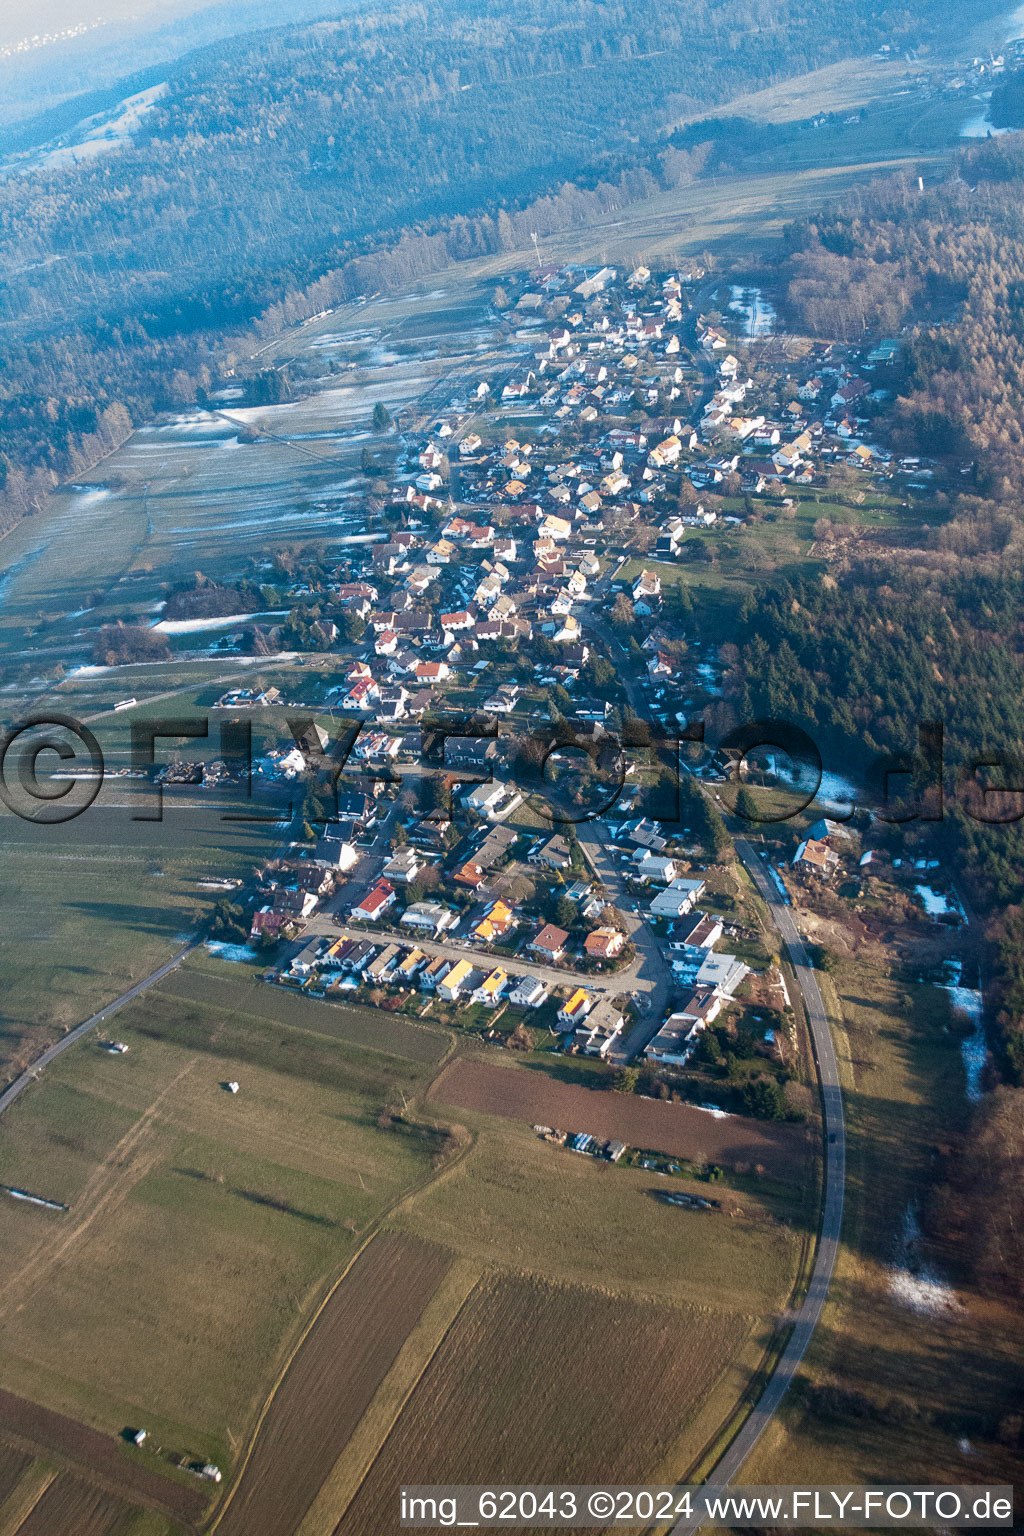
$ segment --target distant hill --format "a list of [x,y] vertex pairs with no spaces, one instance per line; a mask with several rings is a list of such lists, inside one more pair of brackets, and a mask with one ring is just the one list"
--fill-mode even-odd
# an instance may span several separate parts
[[922,43],[947,8],[937,0],[912,0],[897,11],[880,0],[781,0],[768,11],[755,0],[452,0],[398,5],[221,41],[187,55],[165,71],[167,90],[141,118],[131,139],[89,159],[4,178],[0,226],[0,395],[0,524],[39,504],[57,478],[78,472],[132,422],[160,407],[193,401],[208,385],[226,332],[247,333],[262,314],[275,325],[385,280],[373,252],[397,247],[390,271],[401,277],[516,244],[516,211],[529,207],[530,229],[562,228],[651,192],[688,171],[666,134],[669,123],[772,81],[889,43],[895,50]]

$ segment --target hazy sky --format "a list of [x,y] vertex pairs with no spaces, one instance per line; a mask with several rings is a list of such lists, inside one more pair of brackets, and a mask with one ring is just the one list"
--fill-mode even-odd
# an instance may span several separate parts
[[[98,21],[116,21],[150,15],[156,18],[202,9],[212,5],[228,5],[231,0],[4,0],[0,7],[0,47],[8,47],[35,35],[57,32],[73,27]],[[273,7],[268,3],[268,13]]]

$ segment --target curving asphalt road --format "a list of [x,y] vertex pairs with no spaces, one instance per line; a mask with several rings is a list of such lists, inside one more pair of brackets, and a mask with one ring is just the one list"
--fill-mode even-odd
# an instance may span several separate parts
[[58,1057],[85,1034],[157,983],[174,970],[198,947],[198,943],[190,943],[170,960],[129,989],[101,1010],[74,1028],[46,1050],[0,1094],[0,1116],[4,1113],[20,1095],[38,1076],[41,1070]]
[[[745,839],[736,839],[735,848],[767,905],[783,939],[806,1006],[819,1075],[823,1106],[825,1146],[824,1187],[818,1246],[807,1294],[798,1312],[791,1335],[758,1402],[707,1480],[709,1488],[723,1488],[735,1479],[778,1408],[803,1359],[821,1315],[827,1295],[838,1249],[843,1215],[845,1168],[845,1129],[839,1071],[828,1021],[818,983],[802,940],[789,910],[781,904],[754,848]],[[679,1521],[671,1536],[692,1536],[700,1527],[700,1519]]]

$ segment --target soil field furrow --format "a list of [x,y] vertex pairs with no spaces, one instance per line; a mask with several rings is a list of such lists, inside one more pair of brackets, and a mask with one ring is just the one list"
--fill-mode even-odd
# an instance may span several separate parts
[[195,1523],[206,1504],[205,1490],[180,1485],[128,1460],[114,1439],[85,1425],[0,1389],[0,1428],[18,1439],[77,1463],[124,1489],[127,1499],[137,1495],[146,1502],[159,1505],[177,1519]]
[[135,1511],[113,1495],[103,1492],[72,1476],[62,1475],[49,1486],[18,1529],[17,1536],[127,1536],[131,1526],[135,1523]]
[[441,1248],[398,1234],[381,1234],[364,1249],[335,1290],[299,1348],[270,1403],[237,1489],[216,1526],[217,1536],[293,1536],[448,1267],[451,1256]]
[[0,1507],[15,1489],[32,1462],[32,1457],[16,1448],[0,1441]]
[[661,1305],[574,1286],[553,1286],[537,1280],[507,1276],[481,1284],[467,1302],[432,1359],[337,1529],[334,1536],[382,1536],[399,1532],[398,1494],[402,1484],[491,1483],[497,1487],[525,1483],[588,1483],[602,1478],[636,1483],[657,1473],[669,1459],[690,1418],[750,1333],[751,1320],[737,1315]]
[[549,1126],[573,1132],[586,1131],[600,1138],[618,1139],[630,1146],[665,1152],[697,1163],[712,1162],[726,1166],[761,1164],[773,1178],[800,1179],[806,1160],[806,1134],[803,1127],[763,1124],[734,1114],[720,1118],[696,1107],[558,1082],[540,1072],[459,1059],[443,1072],[430,1091],[430,1098],[445,1105]]

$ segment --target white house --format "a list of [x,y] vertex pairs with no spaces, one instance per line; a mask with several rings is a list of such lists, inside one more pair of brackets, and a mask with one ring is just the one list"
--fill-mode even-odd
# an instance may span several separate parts
[[387,879],[408,885],[414,881],[424,865],[423,859],[412,848],[400,848],[384,866],[383,873]]
[[489,781],[474,786],[463,798],[464,805],[484,817],[492,818],[503,804],[507,793],[506,788],[503,784],[493,781]]
[[749,968],[733,955],[708,953],[702,962],[695,978],[695,985],[699,988],[710,988],[723,997],[731,997],[749,972]]
[[676,861],[669,857],[651,852],[649,848],[638,848],[631,858],[636,868],[637,877],[643,880],[669,885],[676,881],[678,871]]
[[624,1028],[624,1017],[608,999],[603,999],[591,1012],[576,1031],[573,1044],[587,1055],[605,1057]]
[[443,1000],[451,1002],[456,1001],[467,988],[470,981],[474,974],[472,965],[466,960],[461,960],[438,982],[436,990]]
[[458,914],[440,903],[431,901],[420,901],[407,907],[400,920],[401,924],[418,930],[436,933],[441,932],[455,925],[458,921]]
[[650,916],[674,919],[689,913],[704,891],[704,881],[676,878],[652,900],[650,907]]
[[537,978],[528,974],[521,977],[509,994],[510,1001],[517,1006],[536,1008],[542,1005],[549,995],[549,988]]

